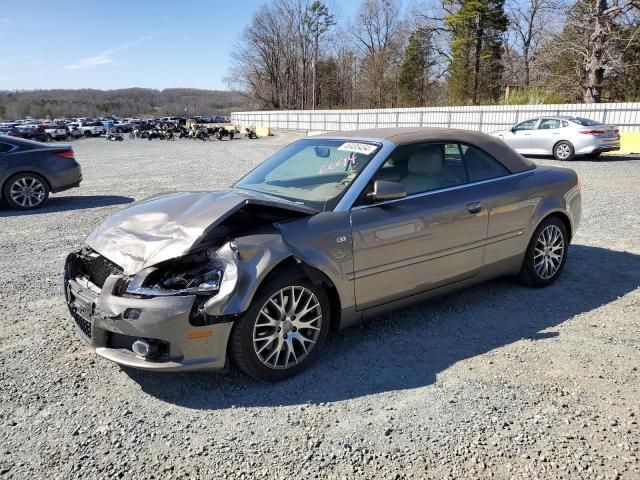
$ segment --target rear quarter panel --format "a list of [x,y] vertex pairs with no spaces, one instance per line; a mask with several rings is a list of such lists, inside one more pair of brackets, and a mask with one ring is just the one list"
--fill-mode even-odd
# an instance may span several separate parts
[[534,231],[544,218],[556,212],[566,215],[571,225],[571,236],[579,225],[581,214],[581,199],[577,175],[573,170],[556,167],[539,167],[527,174],[520,175],[492,185],[487,201],[489,212],[488,244],[485,254],[485,266],[509,259],[514,259],[513,266],[518,269]]

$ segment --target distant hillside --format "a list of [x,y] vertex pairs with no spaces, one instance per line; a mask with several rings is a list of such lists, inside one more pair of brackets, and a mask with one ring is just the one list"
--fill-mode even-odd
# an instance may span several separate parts
[[140,88],[113,90],[95,90],[91,89],[67,90],[0,91],[0,118],[12,119],[30,116],[35,118],[75,116],[113,115],[126,116],[155,116],[184,115],[186,106],[189,115],[228,114],[231,110],[242,109],[242,97],[235,93],[227,91],[188,89],[171,89],[159,90]]

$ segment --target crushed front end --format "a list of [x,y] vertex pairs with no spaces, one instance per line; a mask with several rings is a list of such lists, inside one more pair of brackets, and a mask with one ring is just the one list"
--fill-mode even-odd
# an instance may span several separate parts
[[133,275],[126,275],[121,267],[87,246],[71,253],[66,259],[64,273],[65,297],[77,332],[81,338],[95,349],[98,355],[123,365],[142,369],[173,371],[211,369],[225,369],[227,344],[234,317],[217,317],[209,315],[204,311],[204,304],[215,296],[222,299],[234,291],[236,279],[235,251],[232,244],[227,244],[218,250],[202,252],[147,268]]

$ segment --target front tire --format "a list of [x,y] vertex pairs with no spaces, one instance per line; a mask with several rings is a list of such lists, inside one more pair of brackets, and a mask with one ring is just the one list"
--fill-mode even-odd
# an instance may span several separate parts
[[11,207],[20,210],[29,210],[37,208],[41,206],[47,201],[49,194],[49,187],[45,179],[37,174],[27,173],[18,174],[10,178],[5,184],[3,193],[3,197]]
[[274,381],[281,380],[294,376],[310,366],[317,358],[321,351],[329,331],[330,323],[330,306],[326,292],[305,278],[281,278],[272,280],[259,290],[248,311],[236,324],[230,340],[232,357],[237,366],[245,373],[257,379]]
[[561,161],[569,161],[573,159],[575,155],[575,150],[573,146],[570,142],[566,141],[560,141],[554,146],[553,151],[554,158]]
[[534,233],[528,246],[522,268],[519,276],[521,281],[530,286],[542,288],[554,283],[561,274],[566,262],[569,243],[569,238],[565,224],[557,217],[553,216],[543,220]]

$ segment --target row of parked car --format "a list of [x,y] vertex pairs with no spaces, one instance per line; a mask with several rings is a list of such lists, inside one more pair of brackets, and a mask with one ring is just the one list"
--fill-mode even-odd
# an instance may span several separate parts
[[[150,119],[126,118],[111,116],[107,117],[98,117],[62,118],[51,120],[19,120],[0,122],[0,134],[43,142],[57,140],[67,140],[76,138],[101,136],[107,133],[127,133],[137,130],[146,129],[159,126],[163,124],[174,124],[180,126],[186,125],[187,121],[186,117],[175,116]],[[195,123],[227,123],[228,119],[222,116],[196,116],[192,118]]]

